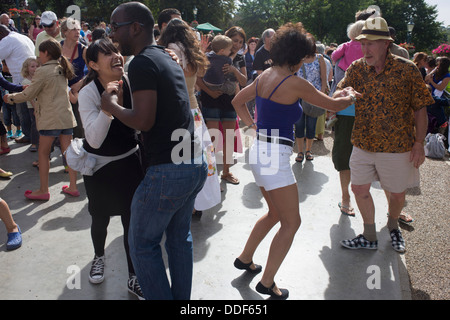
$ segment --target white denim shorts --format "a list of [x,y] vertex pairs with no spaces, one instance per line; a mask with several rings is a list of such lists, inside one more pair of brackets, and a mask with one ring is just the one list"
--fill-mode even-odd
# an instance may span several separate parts
[[256,139],[255,140],[249,152],[249,163],[257,185],[268,191],[288,186],[296,183],[296,180],[290,164],[290,158],[293,152],[293,148],[292,147],[276,143],[270,143]]

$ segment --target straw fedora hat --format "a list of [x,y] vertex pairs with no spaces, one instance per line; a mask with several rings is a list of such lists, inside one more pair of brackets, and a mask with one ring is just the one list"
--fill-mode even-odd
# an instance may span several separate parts
[[354,39],[358,41],[365,39],[374,41],[375,40],[383,40],[394,41],[390,35],[389,28],[386,20],[380,17],[375,17],[377,18],[372,18],[365,21],[365,24],[360,35]]

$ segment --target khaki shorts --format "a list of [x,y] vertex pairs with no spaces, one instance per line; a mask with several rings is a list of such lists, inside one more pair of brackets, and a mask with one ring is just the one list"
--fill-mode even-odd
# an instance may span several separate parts
[[376,153],[365,151],[354,146],[350,160],[351,180],[352,185],[363,185],[370,184],[374,181],[379,181],[383,189],[392,193],[403,193],[407,188],[418,187],[420,183],[420,178],[419,171],[410,160],[410,152],[402,153]]

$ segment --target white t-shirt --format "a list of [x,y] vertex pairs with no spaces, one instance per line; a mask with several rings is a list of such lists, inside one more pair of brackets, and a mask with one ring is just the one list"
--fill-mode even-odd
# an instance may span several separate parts
[[0,60],[5,60],[13,79],[13,84],[21,85],[23,78],[21,74],[22,67],[23,63],[27,58],[31,57],[35,58],[35,54],[34,52],[35,48],[33,43],[31,39],[24,35],[20,34],[16,32],[9,32],[11,33],[0,41]]

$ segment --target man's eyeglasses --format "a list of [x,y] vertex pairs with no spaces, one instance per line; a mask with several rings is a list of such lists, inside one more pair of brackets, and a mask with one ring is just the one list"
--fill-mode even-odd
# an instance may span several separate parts
[[130,25],[134,23],[138,23],[139,25],[144,26],[144,24],[137,22],[133,21],[129,21],[127,22],[119,22],[121,23],[113,22],[111,24],[111,30],[112,32],[116,32],[118,28],[122,27],[123,26]]

